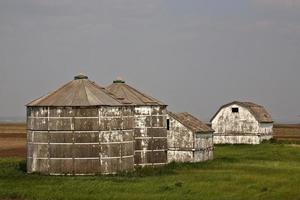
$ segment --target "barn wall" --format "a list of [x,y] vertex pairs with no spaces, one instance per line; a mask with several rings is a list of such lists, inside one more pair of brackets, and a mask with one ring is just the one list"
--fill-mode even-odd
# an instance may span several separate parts
[[[217,115],[212,122],[212,128],[216,131],[214,132],[223,135],[233,135],[250,134],[254,134],[258,133],[259,129],[259,124],[255,118],[249,111],[249,110],[245,108],[238,105],[231,105],[220,110],[220,111]],[[232,107],[238,107],[239,109],[239,113],[232,113]]]
[[168,132],[168,148],[171,149],[194,149],[194,135],[192,131],[191,131],[174,118],[170,116],[169,115],[170,125],[170,130],[166,131]]
[[133,126],[134,122],[133,109],[129,107],[74,108],[70,107],[28,107],[27,112],[28,143],[27,166],[28,172],[39,172],[47,174],[110,174],[122,171],[128,171],[133,170],[134,156],[134,149]]
[[168,141],[168,161],[169,163],[174,161],[177,162],[193,162],[194,158],[193,152],[194,146],[194,138],[193,132],[188,129],[179,122],[172,117],[168,116],[170,122],[169,130],[167,131]]
[[212,160],[213,158],[213,133],[196,133],[195,136],[195,147],[194,162],[199,162],[203,161]]
[[166,106],[137,106],[134,110],[134,115],[135,121],[134,125],[135,151],[135,165],[141,166],[156,165],[162,165],[167,163],[167,141],[166,118]]
[[194,153],[191,149],[190,151],[186,150],[179,150],[169,149],[168,152],[168,160],[169,164],[171,162],[193,162],[194,160]]
[[174,118],[169,115],[170,125],[170,130],[168,130],[168,162],[199,162],[213,159],[213,138],[212,133],[194,133]]
[[273,132],[273,123],[260,123],[259,126],[259,131],[257,131],[261,134],[260,135],[272,136]]
[[260,144],[260,139],[258,135],[216,135],[215,133],[213,138],[214,144]]
[[213,159],[213,148],[209,148],[211,149],[207,149],[199,150],[195,151],[194,156],[194,162],[201,162],[211,160]]
[[[259,144],[262,140],[266,139],[270,139],[272,136],[273,128],[273,124],[268,123],[260,124],[247,108],[237,105],[231,105],[224,108],[219,111],[219,112],[215,117],[212,122],[212,127],[215,131],[214,136],[214,143],[217,144],[227,143],[232,144],[240,143],[249,144]],[[232,107],[239,108],[239,113],[232,113]]]

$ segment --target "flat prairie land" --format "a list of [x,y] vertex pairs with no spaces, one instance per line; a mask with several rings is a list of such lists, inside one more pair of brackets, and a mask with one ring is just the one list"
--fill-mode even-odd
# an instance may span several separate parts
[[0,157],[23,157],[23,159],[26,155],[26,125],[23,123],[0,123]]
[[249,199],[254,200],[287,199],[300,200],[300,146],[295,144],[264,143],[260,145],[224,145],[215,147],[215,160],[203,163],[196,163],[178,164],[172,163],[163,167],[154,169],[150,168],[139,169],[132,173],[109,176],[45,176],[37,174],[25,174],[26,163],[22,158],[0,158],[0,199],[26,199],[35,200],[39,199],[48,200],[52,199],[69,200],[89,199],[93,200],[106,199],[146,199],[150,200],[165,199],[176,200],[189,199],[193,199],[197,200],[201,199],[210,200],[225,199],[232,200]]
[[6,123],[0,122],[0,134],[16,133],[21,134],[26,134],[26,124],[24,123]]
[[278,140],[295,141],[300,142],[300,124],[275,124],[274,127],[274,138]]
[[[62,200],[97,199],[166,199],[174,200],[191,199],[198,199],[213,200],[226,199],[230,200],[249,199],[253,200],[286,199],[300,200],[300,145],[296,140],[283,141],[275,140],[258,145],[216,145],[214,153],[214,160],[202,163],[170,164],[160,168],[138,168],[135,172],[110,176],[48,176],[37,174],[27,174],[25,157],[26,153],[26,142],[25,125],[9,130],[3,124],[0,133],[0,200],[24,200],[36,200],[41,199],[45,200],[56,199]],[[276,126],[274,130],[275,138],[281,135],[299,135],[300,126]]]

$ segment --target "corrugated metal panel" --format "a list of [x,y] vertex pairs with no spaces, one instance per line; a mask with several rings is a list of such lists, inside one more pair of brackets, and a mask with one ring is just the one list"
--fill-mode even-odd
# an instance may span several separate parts
[[98,86],[98,85],[91,81],[85,76],[76,76],[75,79],[69,82],[58,89],[50,93],[27,104],[27,106],[98,106],[102,105],[119,106],[123,105],[116,98],[102,87]]

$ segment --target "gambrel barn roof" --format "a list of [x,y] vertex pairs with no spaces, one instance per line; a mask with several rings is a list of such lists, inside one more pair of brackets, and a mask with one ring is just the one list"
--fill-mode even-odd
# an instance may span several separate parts
[[49,93],[48,94],[33,101],[25,106],[71,106],[69,107],[78,106],[100,106],[104,105],[111,106],[119,106],[123,105],[115,97],[104,88],[89,80],[87,76],[83,75],[74,76],[74,80],[71,81],[54,91]]
[[125,81],[121,80],[114,80],[113,83],[106,88],[108,91],[115,95],[118,100],[125,104],[136,105],[154,105],[165,106],[166,104],[148,95],[147,95],[140,91],[132,87],[125,83]]
[[266,110],[263,106],[256,104],[252,102],[247,102],[233,101],[233,102],[226,104],[220,107],[220,108],[212,118],[210,121],[212,122],[213,120],[222,109],[229,106],[234,105],[238,105],[245,108],[249,110],[250,112],[255,118],[259,123],[273,123],[273,120],[271,116]]
[[185,112],[179,113],[173,113],[169,111],[168,110],[168,114],[176,120],[178,121],[187,128],[191,130],[192,132],[197,133],[209,133],[214,132],[214,130],[198,119],[189,113]]

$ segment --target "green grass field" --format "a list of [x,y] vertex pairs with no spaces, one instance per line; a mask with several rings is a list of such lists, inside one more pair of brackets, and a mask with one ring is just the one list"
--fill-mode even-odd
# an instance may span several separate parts
[[215,160],[206,163],[184,164],[173,164],[157,169],[140,169],[133,173],[129,174],[121,174],[117,176],[76,177],[68,176],[44,176],[36,174],[27,175],[24,171],[25,169],[25,160],[9,158],[5,159],[0,159],[0,199],[39,199],[43,200],[52,199],[69,199],[71,200],[82,199],[151,199],[155,200],[162,199],[198,199],[203,199],[207,200],[214,199],[226,199],[230,200],[239,199],[287,199],[300,200],[300,145],[288,144],[277,144],[268,143],[254,146],[248,145],[228,145],[215,147]]

